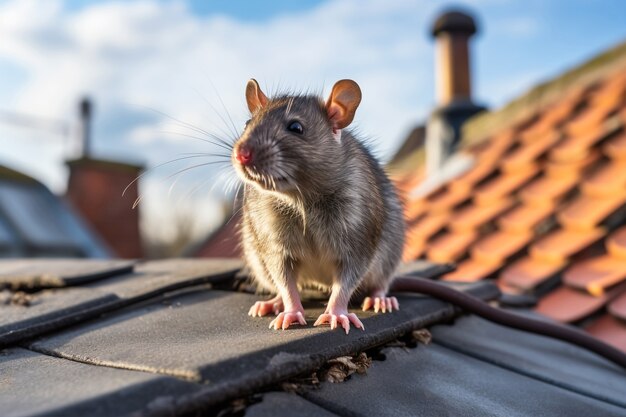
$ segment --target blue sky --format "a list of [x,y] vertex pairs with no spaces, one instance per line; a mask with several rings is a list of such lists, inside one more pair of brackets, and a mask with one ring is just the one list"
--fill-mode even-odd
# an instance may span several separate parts
[[[247,118],[243,90],[248,77],[256,77],[267,91],[283,88],[322,90],[325,95],[335,79],[352,78],[359,82],[365,95],[355,121],[360,131],[368,136],[381,157],[388,158],[414,124],[422,122],[434,104],[434,49],[428,31],[435,16],[448,3],[434,0],[288,0],[266,1],[217,0],[203,1],[158,0],[123,1],[87,0],[0,0],[0,115],[16,112],[66,124],[69,134],[61,135],[43,130],[18,128],[0,120],[0,163],[22,169],[61,193],[66,179],[64,160],[75,155],[76,103],[86,93],[95,100],[94,147],[97,156],[127,159],[154,166],[189,152],[214,152],[206,143],[182,135],[196,135],[162,113],[224,136],[229,130],[221,119],[231,117],[237,127]],[[465,0],[453,3],[470,9],[479,18],[480,32],[472,44],[474,99],[494,109],[539,83],[626,39],[626,2],[614,0]],[[213,186],[217,172],[207,167],[182,177],[170,193],[171,172],[164,168],[149,174],[143,185],[148,223],[163,220],[179,209],[205,213],[200,231],[219,221],[223,185]],[[221,177],[225,184],[232,173],[224,172]]]

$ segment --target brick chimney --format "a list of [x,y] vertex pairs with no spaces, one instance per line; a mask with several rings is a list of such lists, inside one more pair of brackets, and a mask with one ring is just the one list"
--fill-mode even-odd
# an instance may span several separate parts
[[475,20],[470,15],[458,10],[450,10],[440,15],[435,22],[432,29],[432,35],[435,39],[436,59],[436,97],[437,107],[430,116],[427,126],[426,142],[427,174],[432,175],[438,172],[453,153],[457,150],[461,134],[461,127],[467,119],[486,108],[473,103],[471,96],[471,81],[469,40],[477,31]]
[[90,136],[91,104],[89,100],[83,99],[80,104],[82,151],[83,157],[66,162],[70,170],[66,198],[81,215],[85,221],[107,244],[116,256],[124,258],[141,258],[143,254],[139,225],[140,210],[131,208],[138,195],[138,181],[132,183],[122,197],[122,192],[141,172],[142,166],[123,162],[98,159],[90,157]]

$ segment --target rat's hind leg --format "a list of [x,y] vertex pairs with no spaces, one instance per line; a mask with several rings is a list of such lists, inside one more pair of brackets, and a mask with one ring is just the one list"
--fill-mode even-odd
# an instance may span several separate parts
[[377,314],[380,310],[382,313],[391,312],[395,309],[395,310],[399,310],[399,304],[396,297],[391,297],[387,296],[385,290],[372,291],[370,296],[366,297],[363,302],[362,309],[363,311],[367,311],[372,307]]
[[321,314],[314,324],[316,326],[323,324],[330,324],[331,329],[335,329],[340,325],[348,335],[351,323],[357,328],[364,330],[364,326],[355,314],[348,312],[348,304],[351,296],[351,292],[341,285],[335,284],[332,289],[331,295],[325,312]]
[[304,318],[304,309],[302,305],[298,291],[296,282],[291,272],[288,272],[291,276],[286,279],[285,282],[278,286],[280,291],[279,295],[282,299],[284,306],[284,311],[278,314],[276,318],[270,323],[269,328],[286,330],[291,324],[307,325],[306,321]]

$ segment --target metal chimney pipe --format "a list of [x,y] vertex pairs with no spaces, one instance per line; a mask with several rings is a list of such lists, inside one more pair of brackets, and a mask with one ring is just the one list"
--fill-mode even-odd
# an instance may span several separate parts
[[80,126],[80,146],[81,148],[79,154],[84,158],[88,158],[91,153],[91,123],[92,111],[93,107],[91,101],[88,97],[84,97],[79,104]]
[[427,176],[431,177],[437,175],[451,157],[457,150],[461,141],[461,129],[466,120],[486,108],[473,103],[471,96],[471,81],[469,47],[469,38],[478,31],[474,20],[471,16],[463,12],[454,10],[444,13],[436,19],[431,32],[436,44],[436,96],[437,106],[431,114],[427,124],[425,144],[426,152],[426,166]]
[[469,39],[477,30],[474,19],[467,14],[457,11],[451,11],[440,16],[435,22],[432,33],[436,40],[436,50],[437,102],[439,106],[444,106],[456,100],[471,100],[471,81],[469,47]]

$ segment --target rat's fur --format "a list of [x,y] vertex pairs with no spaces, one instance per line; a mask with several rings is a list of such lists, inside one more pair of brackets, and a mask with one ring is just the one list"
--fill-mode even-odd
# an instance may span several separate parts
[[[249,166],[242,166],[233,159],[233,164],[245,182],[243,199],[241,233],[244,256],[253,276],[260,286],[274,293],[287,284],[287,280],[297,280],[299,287],[311,285],[326,288],[339,284],[348,298],[357,290],[363,293],[386,292],[400,259],[404,241],[404,223],[401,205],[394,188],[378,162],[367,148],[348,131],[342,131],[340,142],[333,138],[332,129],[324,103],[318,96],[284,96],[269,100],[266,106],[256,111],[236,145],[234,155],[243,145],[252,150],[255,162]],[[288,131],[291,121],[299,121],[305,129],[302,135]]]

